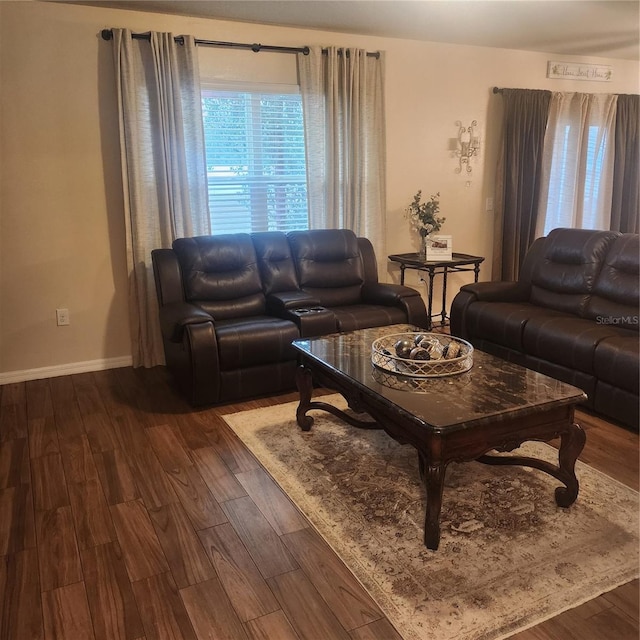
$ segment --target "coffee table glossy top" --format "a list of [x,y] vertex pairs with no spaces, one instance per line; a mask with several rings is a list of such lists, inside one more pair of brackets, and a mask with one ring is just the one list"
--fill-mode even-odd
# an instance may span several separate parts
[[440,378],[416,378],[391,373],[374,366],[371,361],[371,345],[374,340],[384,335],[425,330],[408,325],[394,325],[293,341],[294,348],[318,364],[329,369],[333,375],[342,376],[365,393],[393,405],[396,410],[408,413],[435,431],[464,429],[487,423],[529,415],[542,409],[581,402],[587,397],[580,389],[542,374],[477,350],[473,353],[473,366],[468,372]]

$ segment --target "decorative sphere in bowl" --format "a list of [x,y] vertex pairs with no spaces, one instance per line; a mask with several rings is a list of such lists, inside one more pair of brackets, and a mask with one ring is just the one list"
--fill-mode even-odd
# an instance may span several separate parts
[[395,350],[397,356],[403,358],[409,358],[411,352],[415,345],[414,341],[409,339],[401,339],[396,342],[394,346]]
[[412,349],[410,355],[410,359],[415,360],[422,360],[427,361],[431,359],[431,356],[428,350],[419,346]]
[[419,347],[427,351],[429,355],[429,359],[434,360],[438,360],[442,358],[443,354],[443,347],[441,343],[437,339],[433,338],[425,338],[420,342]]

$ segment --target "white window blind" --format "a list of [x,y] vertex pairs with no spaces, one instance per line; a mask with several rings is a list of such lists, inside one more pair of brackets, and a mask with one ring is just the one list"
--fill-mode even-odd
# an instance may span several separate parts
[[547,235],[552,229],[560,227],[595,229],[608,229],[610,223],[613,174],[615,110],[616,100],[614,95],[598,94],[562,93],[558,92],[552,98],[543,154],[543,172],[540,203],[536,232],[537,236]]
[[285,231],[308,228],[306,168],[303,123],[301,99],[296,87],[285,89],[281,86],[274,88],[235,88],[207,86],[202,89],[203,116],[205,137],[209,201],[212,233],[225,233],[264,231]]

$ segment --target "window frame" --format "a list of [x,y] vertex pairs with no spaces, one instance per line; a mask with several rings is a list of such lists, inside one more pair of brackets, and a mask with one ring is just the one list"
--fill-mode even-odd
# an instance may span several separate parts
[[[308,183],[306,165],[306,154],[302,105],[299,86],[295,84],[283,84],[202,80],[201,85],[201,97],[203,105],[203,127],[207,152],[207,183],[212,232],[224,233],[287,230],[309,228]],[[239,175],[214,176],[215,171],[209,171],[210,164],[208,152],[211,142],[208,138],[205,99],[226,93],[231,94],[250,94],[247,106],[251,113],[243,143],[250,146],[246,151],[246,163],[236,166],[245,168],[246,176]],[[269,146],[266,140],[266,134],[262,125],[266,110],[261,107],[264,96],[279,96],[298,95],[300,110],[300,129],[296,129],[296,135],[300,135],[301,147],[286,149],[281,159],[282,164],[268,164]],[[227,221],[237,219],[237,226],[220,225],[221,217],[215,216],[220,204],[228,197],[230,205],[234,199],[233,195],[221,196],[217,203],[211,194],[212,188],[217,183],[218,187],[233,187],[234,183],[248,191],[242,196],[248,199],[248,218],[243,221],[240,211],[247,205],[242,203],[240,193],[237,201],[238,215],[226,215]],[[301,192],[300,198],[304,198],[304,213],[295,217],[289,225],[284,216],[288,216],[291,206],[286,199],[278,208],[277,186],[291,189],[295,201],[296,190]],[[302,172],[298,174],[285,174],[285,179],[279,180],[276,173],[271,175],[265,174],[265,169],[286,167],[285,162],[302,162]],[[218,164],[219,167],[229,167],[229,173],[234,169],[232,164]],[[304,216],[305,224],[301,223]]]

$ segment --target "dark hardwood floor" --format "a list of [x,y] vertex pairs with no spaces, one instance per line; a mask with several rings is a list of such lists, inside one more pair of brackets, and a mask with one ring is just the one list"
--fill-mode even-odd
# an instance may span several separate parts
[[[355,579],[226,426],[222,414],[296,399],[296,393],[193,412],[171,389],[162,368],[147,370],[127,368],[0,386],[0,636],[1,640],[60,639],[200,639],[209,638],[271,640],[399,640],[399,635]],[[519,640],[638,640],[638,584],[637,580],[513,637]],[[638,484],[638,435],[581,412],[577,418],[588,431],[587,445],[581,459],[636,489]]]

